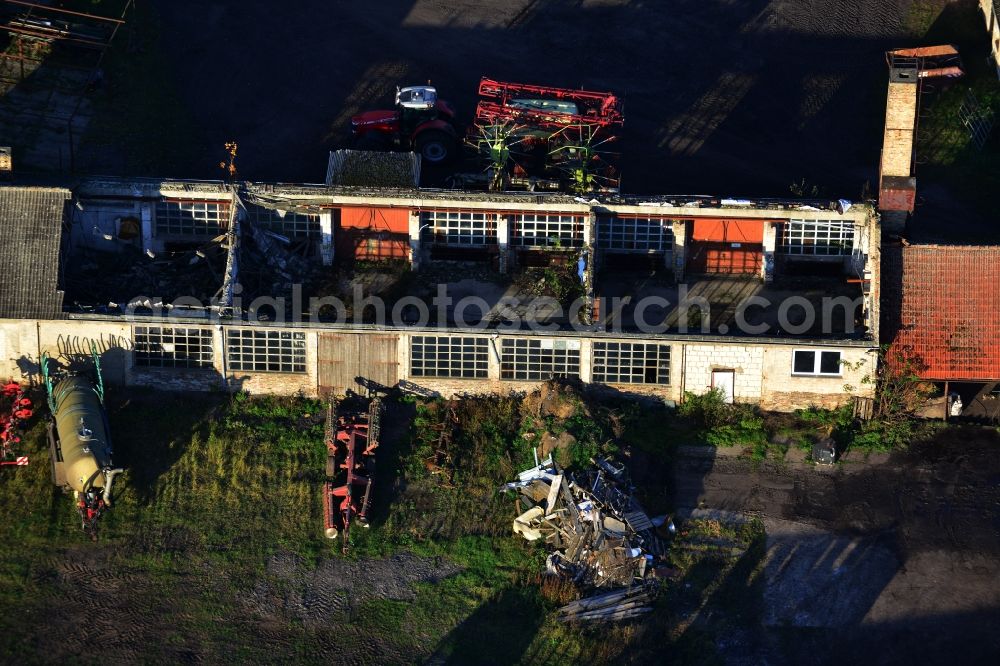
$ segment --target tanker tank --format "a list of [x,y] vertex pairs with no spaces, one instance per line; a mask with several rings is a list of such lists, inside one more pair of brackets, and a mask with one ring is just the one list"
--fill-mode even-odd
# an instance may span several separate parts
[[96,382],[76,373],[57,369],[55,376],[49,372],[49,357],[43,353],[41,366],[47,392],[51,418],[48,431],[54,484],[73,490],[83,529],[96,541],[98,521],[105,509],[111,506],[113,479],[124,470],[113,467],[110,433],[104,403],[104,390],[98,354],[92,344],[92,353]]
[[59,382],[52,391],[52,400],[55,408],[53,414],[65,481],[70,488],[81,495],[99,489],[106,504],[111,504],[111,483],[117,471],[113,469],[112,450],[104,408],[96,387],[86,378],[79,376],[70,376]]

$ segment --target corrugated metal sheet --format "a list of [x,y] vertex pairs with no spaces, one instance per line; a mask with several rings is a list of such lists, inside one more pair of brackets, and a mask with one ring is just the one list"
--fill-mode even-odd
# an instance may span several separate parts
[[348,390],[360,391],[365,380],[382,386],[393,387],[399,382],[397,351],[397,335],[368,335],[320,333],[318,337],[319,385],[321,393],[343,394]]
[[0,317],[49,319],[59,317],[62,309],[62,293],[58,290],[59,252],[65,202],[72,196],[67,189],[0,186],[0,253],[4,274],[0,284]]
[[894,350],[910,349],[928,365],[923,377],[940,380],[1000,380],[1000,246],[958,246],[914,245],[906,247],[886,248],[883,256],[884,330],[890,337]]

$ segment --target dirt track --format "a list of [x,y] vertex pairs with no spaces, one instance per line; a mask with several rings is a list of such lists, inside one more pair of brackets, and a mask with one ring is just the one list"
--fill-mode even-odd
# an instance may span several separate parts
[[934,442],[874,463],[848,462],[829,472],[798,464],[754,466],[749,460],[687,456],[678,463],[675,480],[679,505],[702,505],[711,508],[760,514],[767,530],[766,580],[762,634],[751,641],[757,656],[777,663],[859,661],[866,663],[952,663],[958,653],[964,663],[991,662],[1000,652],[1000,641],[993,630],[1000,617],[1000,463],[996,458],[996,436],[953,437],[950,441]]
[[217,177],[216,154],[225,140],[239,141],[241,174],[249,178],[317,182],[325,172],[325,150],[345,145],[348,120],[357,110],[388,105],[395,85],[432,80],[465,118],[471,118],[479,76],[564,86],[614,90],[627,98],[622,186],[629,192],[702,192],[788,196],[790,183],[803,179],[829,188],[824,194],[857,196],[863,180],[874,176],[879,153],[885,77],[884,50],[906,41],[905,27],[911,0],[738,0],[680,0],[668,4],[630,0],[408,0],[371,3],[304,0],[286,8],[261,0],[232,3],[158,0],[165,40],[166,56],[175,68],[179,90],[200,130],[205,153],[200,172],[179,175]]

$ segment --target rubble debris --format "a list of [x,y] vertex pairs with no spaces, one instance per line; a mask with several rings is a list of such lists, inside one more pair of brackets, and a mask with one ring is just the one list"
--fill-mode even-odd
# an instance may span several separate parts
[[536,465],[519,473],[517,479],[503,486],[502,491],[517,491],[518,516],[513,520],[512,531],[529,541],[542,541],[551,552],[546,561],[547,573],[574,581],[583,590],[626,588],[621,591],[588,598],[565,607],[564,619],[601,620],[623,619],[644,613],[651,597],[650,585],[656,574],[654,570],[662,561],[667,549],[657,528],[636,500],[624,466],[607,459],[597,460],[592,468],[574,472],[560,469],[550,456],[538,463],[536,450]]
[[106,252],[85,248],[76,249],[67,265],[65,280],[66,288],[66,302],[75,304],[79,307],[95,306],[115,310],[128,306],[153,308],[162,306],[183,297],[193,298],[206,304],[221,295],[227,264],[227,235],[221,235],[197,243],[176,247],[158,253],[131,246],[122,247],[117,252]]

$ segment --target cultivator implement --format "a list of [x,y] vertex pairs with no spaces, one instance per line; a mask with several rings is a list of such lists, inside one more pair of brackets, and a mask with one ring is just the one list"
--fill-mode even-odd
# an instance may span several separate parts
[[470,128],[466,140],[484,163],[483,175],[464,176],[459,179],[464,182],[483,181],[490,190],[513,188],[533,190],[563,190],[578,193],[617,191],[620,184],[616,153],[607,149],[618,139],[624,120],[622,101],[615,94],[503,82],[482,78],[479,88],[480,101],[477,107],[475,124]]
[[367,527],[375,462],[374,452],[379,442],[381,404],[377,397],[370,401],[367,412],[338,415],[335,402],[329,403],[326,424],[326,443],[328,451],[327,470],[328,477],[323,494],[325,535],[332,540],[341,535],[345,553],[349,544],[349,532],[352,522],[356,522],[363,527]]
[[18,382],[10,381],[3,385],[2,391],[3,405],[0,415],[0,465],[24,466],[29,464],[29,458],[25,455],[19,455],[17,450],[21,442],[21,435],[24,424],[33,414],[33,405],[31,399],[24,396],[24,389]]

